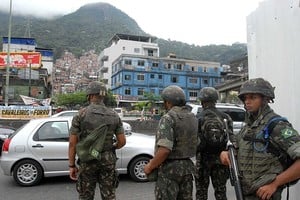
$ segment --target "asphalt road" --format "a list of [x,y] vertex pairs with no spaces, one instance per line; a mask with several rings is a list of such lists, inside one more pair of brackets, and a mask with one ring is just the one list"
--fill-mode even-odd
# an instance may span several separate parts
[[[44,179],[40,185],[32,187],[21,187],[17,185],[14,181],[12,177],[5,176],[0,168],[0,200],[15,200],[19,199],[28,200],[71,200],[78,199],[78,195],[75,189],[75,183],[68,178],[70,177],[60,177],[50,178]],[[119,186],[117,190],[117,200],[154,200],[154,183],[150,182],[142,183],[137,183],[133,181],[126,175],[120,175],[120,182]],[[300,185],[299,183],[290,189],[290,200],[297,200],[299,196],[299,191]],[[227,196],[228,200],[236,200],[233,187],[229,184],[228,180],[227,189]],[[209,200],[214,200],[213,191],[212,187],[210,185],[209,192]],[[97,188],[95,199],[100,199],[99,189]],[[281,198],[284,200],[286,199],[286,194],[285,191]]]

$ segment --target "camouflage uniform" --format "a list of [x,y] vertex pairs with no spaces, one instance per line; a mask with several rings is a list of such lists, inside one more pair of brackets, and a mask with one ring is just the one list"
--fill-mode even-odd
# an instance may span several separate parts
[[78,161],[79,167],[79,173],[77,182],[76,187],[79,194],[79,199],[84,200],[93,200],[96,185],[97,181],[99,184],[102,200],[109,200],[116,199],[115,192],[116,188],[118,184],[118,176],[115,167],[117,158],[115,152],[113,145],[113,138],[114,134],[120,134],[124,132],[121,120],[118,115],[113,110],[108,108],[102,103],[92,103],[88,106],[80,110],[78,115],[74,116],[70,132],[77,135],[80,140],[90,133],[96,128],[104,123],[109,125],[109,129],[105,139],[103,149],[101,153],[101,160],[92,160],[85,163]]
[[155,187],[155,195],[157,200],[168,200],[183,199],[192,200],[193,184],[193,179],[194,165],[190,158],[195,156],[197,140],[197,129],[198,129],[196,117],[191,113],[188,107],[184,106],[181,107],[177,106],[173,106],[161,119],[156,137],[156,141],[155,152],[159,146],[165,147],[171,150],[171,151],[166,160],[162,163],[158,169],[158,178]]
[[[268,106],[267,106],[261,110],[261,113],[256,120],[249,114],[246,120],[246,124],[237,138],[238,146],[237,160],[241,176],[241,181],[243,192],[246,200],[260,200],[256,195],[256,190],[262,186],[272,182],[276,177],[279,174],[285,170],[277,156],[267,150],[262,150],[266,147],[264,142],[257,142],[253,143],[253,138],[262,139],[261,131],[266,125],[269,120],[276,115],[272,109]],[[274,128],[271,134],[271,143],[273,143],[275,147],[279,148],[287,154],[294,160],[299,159],[300,157],[300,137],[296,130],[294,130],[289,122],[279,122]],[[284,187],[280,187],[272,197],[272,200],[281,200],[281,194]]]
[[201,131],[201,126],[205,119],[205,116],[208,110],[212,111],[218,115],[222,119],[227,119],[228,124],[229,134],[232,135],[233,133],[232,129],[233,129],[232,121],[230,116],[217,110],[214,106],[205,108],[197,117],[199,121],[199,128],[198,133],[200,140],[197,150],[196,159],[196,174],[195,178],[196,188],[196,200],[208,200],[208,190],[210,179],[211,177],[212,184],[215,191],[214,193],[216,200],[227,200],[226,193],[226,184],[229,177],[229,171],[228,167],[221,164],[219,157],[220,152],[226,149],[226,146],[221,147],[218,149],[213,149],[213,150],[206,146],[205,141],[203,138]]
[[[286,169],[286,164],[280,159],[289,156],[294,161],[300,158],[300,136],[290,123],[284,121],[280,121],[276,123],[272,131],[268,142],[264,139],[264,135],[262,131],[270,120],[275,116],[279,116],[266,104],[260,107],[258,113],[255,117],[253,113],[247,112],[246,120],[246,124],[241,131],[239,135],[237,135],[237,159],[241,177],[241,182],[244,198],[246,200],[260,200],[256,195],[257,189],[272,182],[276,177]],[[261,94],[267,102],[271,101],[275,98],[274,89],[269,82],[261,78],[257,78],[246,81],[240,88],[239,98],[243,101],[246,94]],[[281,193],[285,186],[280,186],[272,196],[272,200],[281,200]],[[281,153],[277,155],[273,152]]]

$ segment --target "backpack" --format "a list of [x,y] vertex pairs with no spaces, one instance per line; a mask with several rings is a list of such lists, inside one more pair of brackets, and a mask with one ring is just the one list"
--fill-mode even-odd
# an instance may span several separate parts
[[227,135],[225,129],[224,119],[218,114],[210,110],[206,110],[202,112],[206,112],[203,117],[203,119],[201,127],[202,139],[205,144],[204,150],[208,153],[219,153],[226,148],[227,140]]
[[101,160],[101,152],[103,148],[105,138],[107,134],[108,130],[108,125],[104,124],[101,124],[100,126],[95,129],[89,134],[85,137],[80,140],[76,145],[76,153],[81,163],[82,162],[87,162],[93,160]]
[[[278,157],[280,162],[284,168],[285,169],[289,168],[294,162],[287,153],[284,152],[277,146],[270,141],[270,135],[277,124],[277,123],[281,121],[285,122],[289,122],[288,121],[285,117],[283,117],[276,115],[276,116],[271,118],[263,129],[262,131],[263,133],[264,140],[266,141],[266,145],[265,148],[267,152],[271,153],[277,157]],[[296,184],[297,183],[299,179],[297,179],[287,184],[287,186]]]

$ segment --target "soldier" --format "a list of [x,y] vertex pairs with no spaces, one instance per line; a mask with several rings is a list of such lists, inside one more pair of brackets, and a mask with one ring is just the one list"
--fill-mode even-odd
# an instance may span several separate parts
[[212,87],[205,87],[200,90],[199,97],[203,110],[200,114],[197,114],[198,122],[198,135],[200,143],[198,144],[196,158],[196,174],[195,178],[196,188],[196,200],[208,200],[208,190],[210,179],[210,177],[215,191],[214,193],[216,200],[226,200],[226,183],[229,177],[229,171],[228,167],[223,165],[220,161],[219,156],[221,152],[226,149],[227,137],[225,130],[225,125],[224,119],[227,119],[229,130],[228,134],[233,135],[233,128],[232,121],[229,115],[220,111],[216,107],[216,103],[219,97],[218,93],[216,89]]
[[156,136],[155,155],[145,167],[144,170],[148,176],[153,170],[158,169],[158,175],[155,187],[155,195],[157,200],[170,200],[181,199],[192,200],[194,164],[190,158],[195,156],[197,140],[197,129],[198,129],[196,117],[191,113],[189,108],[184,104],[186,104],[184,91],[179,86],[172,85],[165,88],[161,94],[167,113],[161,118]]
[[[245,200],[281,200],[281,194],[286,184],[300,178],[300,137],[298,133],[289,122],[281,118],[270,108],[269,104],[275,98],[274,89],[270,83],[262,78],[256,78],[247,81],[242,85],[238,96],[243,102],[247,113],[245,122],[246,124],[237,137],[237,162],[241,177],[241,182],[243,194]],[[226,165],[230,164],[228,152],[224,150],[220,156],[222,163]],[[281,119],[275,122],[274,118]],[[268,130],[264,129],[268,126]]]
[[[125,145],[126,141],[121,120],[116,112],[104,105],[103,100],[107,93],[106,87],[101,82],[94,81],[89,84],[86,91],[88,100],[91,104],[79,110],[79,114],[73,117],[72,126],[70,130],[69,149],[69,158],[70,178],[73,180],[77,180],[76,188],[79,194],[79,200],[93,200],[97,181],[99,184],[101,196],[103,200],[111,200],[116,199],[115,193],[118,182],[118,175],[115,169],[117,157],[116,159],[115,149],[119,149]],[[83,144],[92,134],[95,135],[95,140],[98,144],[96,145],[103,144],[98,152],[93,151],[92,157],[89,153],[90,146],[89,145],[79,152],[79,144]],[[78,169],[75,160],[75,156],[76,152],[79,158],[77,162],[79,167]],[[80,158],[79,153],[85,153],[89,156],[81,157]],[[104,125],[105,125],[106,129],[98,129]],[[115,136],[116,141],[112,140]]]

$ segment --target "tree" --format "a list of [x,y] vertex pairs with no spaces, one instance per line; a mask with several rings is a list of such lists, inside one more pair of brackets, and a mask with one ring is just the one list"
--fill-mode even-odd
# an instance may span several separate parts
[[87,104],[86,92],[76,92],[75,93],[59,94],[55,96],[56,101],[55,101],[57,106],[65,106],[69,109],[73,109],[74,107],[78,105],[83,106]]
[[[85,92],[74,92],[76,93],[59,94],[54,97],[55,101],[55,104],[58,106],[64,106],[68,108],[69,109],[80,109],[76,107],[80,106],[78,107],[86,106],[88,103],[87,99],[86,94]],[[110,90],[109,90],[107,95],[104,100],[105,105],[109,107],[116,107],[116,102],[115,98],[112,94]]]

